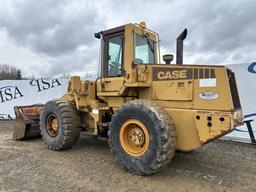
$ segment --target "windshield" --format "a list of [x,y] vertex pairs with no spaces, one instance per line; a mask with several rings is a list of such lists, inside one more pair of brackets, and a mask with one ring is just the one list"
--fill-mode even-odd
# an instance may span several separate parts
[[155,63],[154,45],[154,42],[146,37],[147,36],[141,36],[137,34],[136,33],[135,40],[135,59],[141,63]]

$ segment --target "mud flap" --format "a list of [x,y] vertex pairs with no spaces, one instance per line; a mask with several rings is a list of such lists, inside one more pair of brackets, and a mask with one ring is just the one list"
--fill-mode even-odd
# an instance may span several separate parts
[[13,136],[13,140],[21,140],[29,138],[38,137],[40,136],[39,122],[40,120],[40,114],[43,109],[44,106],[40,104],[40,105],[20,106],[15,106],[14,109],[16,117],[15,127],[14,129]]

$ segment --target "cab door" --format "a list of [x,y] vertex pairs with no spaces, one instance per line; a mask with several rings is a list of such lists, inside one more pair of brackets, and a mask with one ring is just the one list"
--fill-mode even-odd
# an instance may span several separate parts
[[104,36],[104,46],[102,74],[101,84],[102,84],[101,88],[101,92],[114,92],[118,95],[118,92],[121,88],[123,84],[124,80],[124,31],[120,32]]

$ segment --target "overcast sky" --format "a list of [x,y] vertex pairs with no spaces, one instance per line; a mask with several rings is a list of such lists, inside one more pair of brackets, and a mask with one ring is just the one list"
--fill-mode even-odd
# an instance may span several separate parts
[[177,35],[186,27],[188,30],[188,36],[185,42],[184,49],[184,63],[211,64],[248,63],[256,60],[256,1],[252,0],[225,0],[221,1],[205,0],[178,0],[174,1],[168,0],[146,0],[142,1],[102,0],[98,1],[90,0],[43,0],[39,1],[31,0],[0,0],[0,64],[6,63],[13,65],[21,69],[23,74],[39,76],[57,75],[67,73],[82,75],[89,74],[97,77],[99,58],[99,41],[94,38],[94,32],[122,25],[128,23],[138,23],[141,21],[146,21],[147,27],[159,33],[161,41],[161,53],[171,53],[175,54],[175,43]]

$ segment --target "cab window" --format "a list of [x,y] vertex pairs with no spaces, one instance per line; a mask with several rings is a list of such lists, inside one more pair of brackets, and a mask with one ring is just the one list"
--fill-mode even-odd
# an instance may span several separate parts
[[116,36],[108,38],[107,45],[107,70],[107,76],[112,76],[110,77],[117,76],[121,76],[122,72],[123,60],[123,39],[122,35],[118,35],[120,36]]
[[141,63],[155,63],[154,43],[153,41],[149,39],[145,36],[141,36],[137,34],[135,34],[135,59]]

